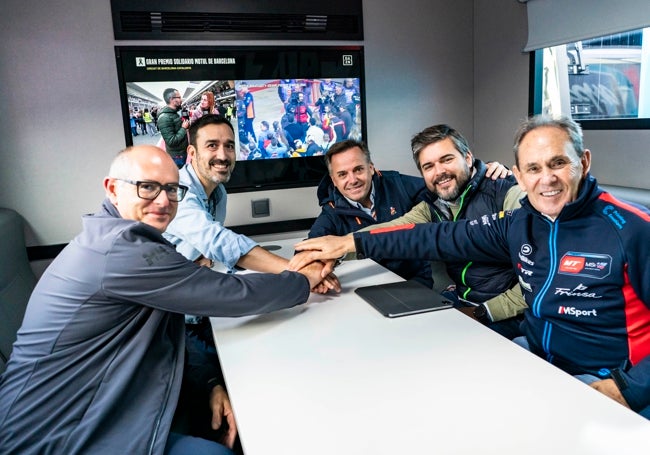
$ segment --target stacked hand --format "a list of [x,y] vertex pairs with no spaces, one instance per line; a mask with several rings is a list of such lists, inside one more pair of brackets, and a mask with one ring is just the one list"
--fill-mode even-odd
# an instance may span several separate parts
[[333,266],[329,266],[327,262],[315,261],[303,261],[299,267],[295,267],[289,266],[289,270],[296,271],[304,275],[309,280],[310,288],[313,292],[323,294],[327,293],[330,289],[336,292],[340,292],[340,284],[337,277],[332,273],[333,269]]
[[295,245],[295,249],[299,252],[290,260],[289,267],[290,270],[300,270],[304,267],[317,261],[323,261],[322,266],[321,278],[329,275],[334,269],[335,262],[334,260],[350,252],[355,252],[354,240],[351,234],[344,236],[326,236],[304,240]]

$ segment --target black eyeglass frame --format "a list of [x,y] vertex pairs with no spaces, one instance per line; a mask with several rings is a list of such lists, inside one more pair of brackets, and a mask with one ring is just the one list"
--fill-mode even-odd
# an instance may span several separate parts
[[[163,190],[165,191],[168,199],[172,202],[179,202],[183,200],[189,188],[187,186],[179,184],[163,184],[159,182],[148,180],[142,180],[134,181],[129,179],[115,178],[117,180],[125,182],[136,186],[136,191],[139,198],[146,200],[155,200]],[[143,184],[154,185],[158,187],[158,189],[152,197],[143,197],[140,193],[142,183]],[[176,199],[170,197],[170,193],[173,189],[176,193],[177,197]]]

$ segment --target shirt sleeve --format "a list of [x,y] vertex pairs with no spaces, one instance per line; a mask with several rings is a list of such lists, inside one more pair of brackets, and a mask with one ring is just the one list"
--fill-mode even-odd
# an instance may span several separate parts
[[408,212],[402,216],[386,222],[374,224],[358,230],[359,232],[372,230],[374,229],[393,226],[397,226],[405,224],[418,224],[431,222],[431,212],[429,208],[428,203],[423,201],[416,205]]
[[527,195],[526,194],[519,185],[513,185],[507,192],[504,201],[503,206],[503,210],[512,210],[520,208],[521,206],[520,200]]
[[201,255],[225,265],[231,271],[241,257],[258,244],[244,235],[237,234],[223,226],[221,222],[213,220],[211,216],[203,206],[198,196],[189,192],[186,197],[179,205],[177,214],[174,220],[168,227],[164,237],[176,246],[177,251],[188,259],[195,260]]
[[485,304],[490,314],[492,321],[495,322],[517,316],[523,313],[528,306],[525,301],[518,282],[516,285],[504,292],[486,301]]

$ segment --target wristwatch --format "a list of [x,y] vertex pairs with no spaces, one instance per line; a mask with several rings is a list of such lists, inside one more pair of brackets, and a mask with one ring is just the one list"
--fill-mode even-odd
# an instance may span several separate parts
[[491,322],[489,314],[487,310],[487,308],[483,303],[479,303],[475,308],[472,313],[475,319],[476,319],[483,324],[487,324]]

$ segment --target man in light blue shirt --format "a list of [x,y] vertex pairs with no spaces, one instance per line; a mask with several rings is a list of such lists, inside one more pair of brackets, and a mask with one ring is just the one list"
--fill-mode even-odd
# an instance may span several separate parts
[[[261,272],[277,273],[287,269],[288,260],[269,252],[244,235],[237,234],[223,226],[226,215],[227,194],[222,184],[228,182],[235,165],[235,144],[233,127],[227,120],[219,116],[207,115],[195,122],[190,129],[190,144],[187,151],[192,160],[180,170],[180,182],[190,189],[179,207],[177,216],[164,234],[166,239],[175,245],[178,251],[190,260],[208,263],[215,261],[222,262],[230,272],[236,266]],[[339,286],[332,281],[327,281],[326,288],[331,289]]]
[[[234,271],[235,266],[260,272],[279,273],[288,269],[288,260],[267,251],[246,236],[235,233],[223,226],[226,215],[227,192],[222,184],[228,181],[234,168],[236,159],[234,130],[229,121],[223,117],[209,114],[203,116],[189,127],[190,143],[187,150],[190,161],[179,170],[179,183],[189,188],[178,208],[177,215],[167,228],[164,237],[175,246],[177,251],[185,257],[202,265],[212,266],[214,260],[220,262],[230,271]],[[186,315],[186,346],[188,351],[189,369],[203,369],[207,364],[218,368],[218,360],[208,318]],[[333,275],[312,290],[323,294],[330,289],[341,290],[338,282]],[[190,425],[199,425],[207,420],[199,412],[198,405],[189,410]],[[220,374],[215,370],[215,377],[210,379],[206,385],[211,387],[214,380],[220,380]],[[195,402],[201,403],[200,396]],[[199,435],[211,439],[209,435]]]

